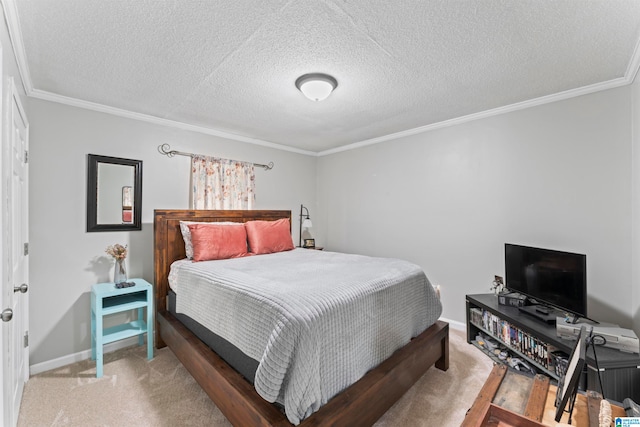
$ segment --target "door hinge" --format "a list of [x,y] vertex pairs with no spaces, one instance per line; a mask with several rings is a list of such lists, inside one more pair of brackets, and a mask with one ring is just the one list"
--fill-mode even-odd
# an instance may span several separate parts
[[27,242],[28,243],[24,243],[24,251],[23,249],[24,256],[28,255],[29,253],[29,243]]
[[28,331],[26,331],[24,337],[24,346],[25,348],[29,346],[29,336]]
[[24,163],[27,164],[28,162],[28,152],[26,149],[24,152]]

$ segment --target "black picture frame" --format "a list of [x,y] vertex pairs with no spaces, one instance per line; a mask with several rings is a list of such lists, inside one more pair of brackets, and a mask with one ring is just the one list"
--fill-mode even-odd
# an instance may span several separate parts
[[[142,186],[142,161],[129,159],[88,154],[87,159],[87,217],[86,232],[117,231],[132,231],[141,230]],[[98,173],[100,164],[108,164],[124,166],[131,166],[133,169],[133,210],[132,221],[127,223],[98,223],[98,206],[99,184]],[[123,205],[119,205],[116,209],[121,210]]]
[[303,248],[315,248],[315,239],[311,238],[307,238],[303,239]]
[[582,374],[585,364],[585,356],[588,339],[588,335],[586,327],[582,326],[576,342],[569,359],[566,371],[558,383],[556,399],[556,408],[555,421],[560,422],[562,416],[565,411],[568,403],[569,405],[569,425],[571,422],[571,417],[579,385],[580,378]]

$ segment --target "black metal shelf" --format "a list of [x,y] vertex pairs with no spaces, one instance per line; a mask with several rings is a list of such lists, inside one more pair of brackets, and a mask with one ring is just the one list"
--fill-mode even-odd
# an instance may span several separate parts
[[[559,378],[553,371],[534,360],[530,358],[525,354],[504,341],[483,327],[472,322],[468,322],[473,326],[495,340],[507,349],[508,351],[516,354],[522,358],[528,363],[533,366],[538,370],[557,381]],[[493,359],[499,363],[507,364],[507,362],[498,358],[487,349],[479,346],[475,340],[471,343],[480,348]]]
[[[557,336],[555,324],[548,324],[520,311],[517,307],[500,305],[495,294],[466,295],[467,343],[473,343],[478,332],[482,332],[522,358],[553,379],[558,380],[558,376],[553,370],[552,365],[548,364],[548,368],[509,345],[481,325],[474,324],[471,320],[471,309],[477,308],[488,312],[507,322],[511,325],[536,338],[547,345],[547,355],[553,350],[559,350],[565,353],[570,354],[576,341],[561,338]],[[589,346],[586,354],[587,368],[586,388],[603,394],[608,398],[619,402],[628,397],[640,402],[640,354],[622,352],[614,348]],[[598,371],[603,380],[604,392],[600,389],[598,378]],[[482,349],[487,354],[494,360],[499,359]],[[594,355],[595,350],[597,357],[597,365]]]

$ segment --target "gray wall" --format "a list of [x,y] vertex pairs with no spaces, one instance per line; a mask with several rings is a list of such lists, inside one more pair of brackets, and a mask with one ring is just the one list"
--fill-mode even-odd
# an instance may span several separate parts
[[322,233],[317,239],[329,249],[408,259],[422,266],[433,283],[442,286],[443,316],[461,322],[465,320],[465,293],[488,293],[494,274],[504,275],[504,243],[509,242],[583,253],[587,254],[589,313],[592,317],[632,327],[632,304],[637,312],[638,296],[632,302],[632,260],[631,256],[632,228],[631,190],[632,186],[632,126],[631,115],[632,87],[619,88],[461,124],[358,149],[320,157],[318,163],[318,213],[314,219]]
[[[409,259],[423,267],[434,284],[441,284],[445,318],[464,323],[464,294],[488,292],[494,274],[504,274],[503,243],[512,242],[586,253],[588,261],[589,315],[640,331],[640,263],[634,262],[640,254],[640,83],[629,86],[462,124],[363,148],[316,158],[151,124],[34,99],[25,100],[31,127],[30,186],[31,267],[30,308],[31,365],[89,350],[89,293],[91,284],[112,280],[112,262],[104,253],[105,246],[115,243],[129,244],[128,275],[153,280],[153,208],[188,208],[189,158],[181,157],[170,159],[157,153],[157,146],[166,142],[176,149],[277,165],[272,171],[256,170],[258,209],[292,209],[294,217],[294,238],[297,242],[297,215],[301,202],[309,207],[313,223],[312,236],[327,249]],[[88,153],[143,160],[143,231],[134,232],[86,233],[86,157]],[[6,26],[2,26],[4,75],[19,78],[6,33]]]
[[[640,100],[638,84],[454,126],[359,149],[316,158],[145,123],[34,99],[27,100],[31,131],[31,311],[31,364],[36,364],[89,349],[89,292],[91,284],[111,280],[112,262],[103,252],[107,244],[129,244],[129,276],[153,280],[152,237],[152,213],[154,208],[188,208],[189,159],[184,157],[168,158],[157,153],[157,145],[167,142],[174,148],[276,165],[272,171],[257,170],[257,207],[267,209],[292,209],[294,216],[294,240],[297,236],[296,218],[300,203],[309,206],[314,225],[312,235],[327,249],[409,259],[423,267],[434,284],[441,284],[445,318],[464,322],[464,294],[488,292],[494,274],[504,274],[503,245],[505,241],[586,253],[588,261],[589,311],[593,317],[630,327],[634,320],[638,331],[639,294],[630,283],[638,283],[631,256],[640,239],[631,237],[637,226],[631,203],[638,200],[632,190],[632,157],[638,137],[633,133],[632,106]],[[143,231],[136,232],[85,233],[86,157],[88,153],[143,160]]]
[[[129,276],[153,281],[153,209],[185,209],[189,207],[189,157],[168,158],[157,153],[158,144],[168,143],[175,149],[261,163],[275,162],[274,170],[256,169],[256,208],[261,209],[289,209],[293,210],[294,238],[297,242],[297,216],[300,204],[311,204],[316,198],[316,158],[171,128],[30,98],[28,102],[28,113],[31,126],[30,187],[31,278],[30,289],[30,364],[37,364],[90,349],[90,288],[93,284],[112,280],[113,260],[103,252],[107,246],[116,243],[129,244],[127,264]],[[86,183],[87,157],[88,153],[109,156],[143,160],[143,174],[142,231],[86,233]]]
[[[639,225],[631,208],[639,203],[632,189],[638,178],[631,159],[637,157],[638,136],[631,132],[639,120],[632,117],[632,106],[640,102],[638,84],[454,126],[359,149],[316,158],[160,126],[29,98],[28,111],[31,124],[31,312],[31,364],[36,364],[89,349],[89,292],[91,284],[111,280],[112,262],[103,252],[107,244],[129,244],[129,276],[153,280],[152,237],[152,213],[154,208],[188,208],[189,159],[184,157],[168,158],[157,153],[157,145],[167,142],[177,149],[265,163],[273,160],[277,166],[269,173],[257,168],[257,208],[293,210],[295,240],[299,203],[309,206],[314,225],[312,235],[327,249],[409,259],[423,267],[434,284],[441,284],[445,318],[464,322],[464,294],[488,292],[494,274],[504,274],[503,245],[505,241],[586,253],[588,261],[589,311],[593,317],[630,327],[634,321],[637,332],[639,298],[631,253],[640,240],[633,233]],[[88,153],[143,160],[143,231],[136,232],[85,233],[86,157]]]

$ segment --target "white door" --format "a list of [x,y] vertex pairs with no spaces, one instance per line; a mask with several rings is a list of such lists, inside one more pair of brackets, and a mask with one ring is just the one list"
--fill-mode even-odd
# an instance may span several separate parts
[[3,307],[8,307],[13,311],[11,320],[3,322],[2,352],[3,356],[3,420],[5,426],[16,426],[24,385],[28,378],[29,356],[28,347],[28,190],[28,123],[13,81],[10,88],[10,104],[7,109],[6,124],[6,142],[9,159],[5,164],[8,168],[7,173],[3,174],[7,182],[5,221],[4,233],[8,234],[4,239],[4,257],[7,261],[8,270],[8,281],[3,282]]

